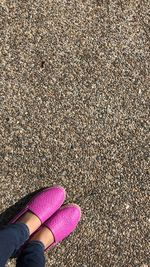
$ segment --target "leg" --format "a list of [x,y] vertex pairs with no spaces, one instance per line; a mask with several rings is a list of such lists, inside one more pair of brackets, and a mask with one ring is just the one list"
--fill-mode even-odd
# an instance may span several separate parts
[[54,237],[52,233],[47,227],[44,227],[34,234],[29,242],[23,250],[19,257],[18,258],[16,267],[44,267],[45,265],[44,251],[48,246],[54,242]]
[[71,205],[67,205],[59,210],[42,226],[40,228],[35,234],[33,234],[29,242],[23,250],[19,257],[18,258],[16,267],[45,267],[44,250],[49,248],[51,245],[55,245],[66,237],[76,228],[78,222],[79,222],[81,215],[81,211],[79,207],[75,204],[69,204]]
[[29,242],[20,255],[17,260],[17,262],[16,267],[44,267],[45,265],[44,248],[44,244],[39,241],[32,241],[30,242]]
[[21,223],[17,223],[15,224],[11,224],[5,227],[4,229],[0,230],[0,267],[4,267],[7,261],[12,255],[15,251],[19,249],[26,241],[29,237],[29,230],[27,226],[25,224]]
[[9,258],[26,242],[30,235],[40,227],[41,223],[37,216],[30,212],[26,212],[17,222],[18,223],[8,225],[2,230],[0,230],[0,267],[6,266],[5,265],[6,263]]

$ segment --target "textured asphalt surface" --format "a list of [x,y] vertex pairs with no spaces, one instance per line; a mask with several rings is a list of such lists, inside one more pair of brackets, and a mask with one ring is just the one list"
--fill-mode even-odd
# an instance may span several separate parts
[[[22,198],[38,189],[56,184],[64,186],[68,193],[66,203],[75,202],[82,207],[82,219],[76,231],[67,239],[46,254],[46,266],[59,267],[150,267],[148,239],[149,216],[148,212],[149,200],[149,152],[149,92],[149,34],[148,17],[150,5],[148,1],[117,1],[79,0],[75,1],[59,0],[35,0],[19,1],[1,0],[1,60],[0,99],[1,125],[0,129],[1,145],[0,213],[0,225],[4,224],[13,213],[21,204],[10,207]],[[14,267],[13,260],[7,266]]]

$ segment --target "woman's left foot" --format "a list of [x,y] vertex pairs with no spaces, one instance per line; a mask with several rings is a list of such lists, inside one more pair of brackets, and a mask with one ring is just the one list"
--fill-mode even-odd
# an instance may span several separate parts
[[26,224],[29,230],[30,234],[30,235],[34,233],[41,225],[41,222],[39,218],[31,212],[27,212],[16,222],[20,222]]
[[64,188],[60,186],[53,186],[55,187],[47,188],[41,191],[30,200],[20,213],[17,214],[16,217],[11,220],[10,223],[15,223],[19,222],[23,223],[27,225],[29,229],[30,235],[34,232],[50,217],[58,210],[63,203],[65,199],[66,194]]

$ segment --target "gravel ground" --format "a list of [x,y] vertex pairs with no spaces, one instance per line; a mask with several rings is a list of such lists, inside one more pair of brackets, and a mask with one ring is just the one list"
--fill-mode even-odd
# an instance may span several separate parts
[[[46,254],[46,266],[57,267],[150,267],[148,244],[148,227],[149,221],[148,206],[149,152],[148,148],[149,128],[148,114],[150,81],[148,76],[149,58],[149,36],[148,17],[150,5],[148,0],[126,1],[79,0],[73,1],[61,0],[25,1],[1,0],[1,65],[2,69],[0,82],[1,88],[0,94],[1,124],[1,150],[0,209],[1,213],[0,220],[1,225],[7,221],[9,217],[21,204],[11,208],[19,199],[43,187],[59,184],[64,186],[68,193],[66,203],[75,202],[82,207],[82,219],[76,231],[68,238],[55,248]],[[7,266],[14,267],[13,260]]]

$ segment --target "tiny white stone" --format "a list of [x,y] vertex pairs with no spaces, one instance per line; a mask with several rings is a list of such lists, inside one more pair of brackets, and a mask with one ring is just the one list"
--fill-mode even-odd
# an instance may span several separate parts
[[139,92],[140,95],[142,92],[140,87]]
[[125,204],[126,210],[128,210],[130,206],[128,205],[130,204]]

